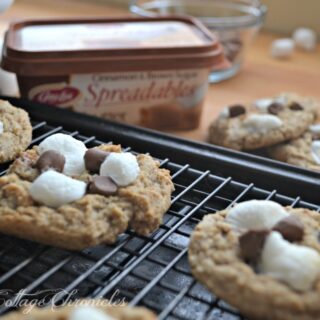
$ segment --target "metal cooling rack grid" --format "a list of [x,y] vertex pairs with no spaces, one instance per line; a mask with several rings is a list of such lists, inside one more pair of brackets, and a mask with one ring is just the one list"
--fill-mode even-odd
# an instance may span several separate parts
[[[50,300],[44,290],[64,289],[66,294],[60,294],[56,302],[61,302],[68,297],[68,292],[77,289],[76,297],[102,297],[111,298],[118,289],[117,299],[123,297],[132,305],[143,305],[149,307],[159,315],[159,319],[214,319],[230,320],[243,319],[236,310],[210,293],[192,277],[187,260],[187,247],[191,232],[204,215],[223,209],[237,202],[252,199],[272,199],[284,205],[299,206],[319,210],[318,206],[303,201],[299,198],[294,199],[277,194],[275,190],[271,192],[256,188],[254,184],[245,185],[234,180],[230,177],[215,176],[213,173],[200,171],[187,165],[180,165],[165,158],[160,160],[162,167],[167,168],[171,171],[176,189],[172,196],[172,205],[159,229],[149,237],[141,237],[129,231],[122,235],[114,246],[101,246],[79,252],[72,252],[2,235],[0,237],[0,289],[12,289],[8,294],[1,292],[0,297],[7,301],[14,298],[14,293],[24,289],[24,294],[33,294],[30,299],[46,297],[46,304]],[[103,143],[113,143],[109,141],[99,141],[93,136],[89,137],[80,135],[77,131],[70,132],[59,126],[55,127],[43,122],[33,122],[33,140],[32,145],[37,144],[50,135],[59,132],[70,134],[86,143],[89,148]],[[0,315],[11,309],[10,305],[1,305]],[[7,168],[3,164],[0,168],[3,175]],[[130,147],[124,146],[127,151],[135,152]]]

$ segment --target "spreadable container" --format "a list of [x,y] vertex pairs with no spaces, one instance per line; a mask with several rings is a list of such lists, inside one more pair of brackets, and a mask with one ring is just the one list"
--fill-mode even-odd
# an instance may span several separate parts
[[199,124],[203,102],[208,86],[208,76],[212,68],[220,69],[228,66],[223,54],[220,43],[200,22],[192,18],[171,16],[155,18],[134,18],[82,20],[57,20],[23,21],[12,24],[6,34],[2,56],[2,69],[16,73],[21,96],[37,102],[49,104],[100,117],[158,129],[195,129]]

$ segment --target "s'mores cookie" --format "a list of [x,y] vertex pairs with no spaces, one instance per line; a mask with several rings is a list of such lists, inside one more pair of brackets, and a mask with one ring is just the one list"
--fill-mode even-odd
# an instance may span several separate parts
[[238,204],[233,207],[204,217],[192,234],[189,249],[189,260],[193,275],[216,295],[237,308],[243,314],[251,319],[272,320],[307,320],[320,319],[320,244],[318,239],[320,223],[320,213],[301,208],[284,207],[272,201],[252,200]]

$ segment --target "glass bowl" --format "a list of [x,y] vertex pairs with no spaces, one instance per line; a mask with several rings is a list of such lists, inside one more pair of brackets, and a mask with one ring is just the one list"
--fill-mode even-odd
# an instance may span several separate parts
[[199,19],[213,32],[217,34],[223,46],[225,54],[230,62],[230,67],[223,70],[216,70],[212,72],[209,78],[210,82],[219,82],[229,78],[238,73],[244,60],[246,50],[261,27],[264,21],[267,10],[268,9],[257,0],[166,0],[130,0],[130,11],[143,17],[152,17],[160,15],[188,15],[193,16]]

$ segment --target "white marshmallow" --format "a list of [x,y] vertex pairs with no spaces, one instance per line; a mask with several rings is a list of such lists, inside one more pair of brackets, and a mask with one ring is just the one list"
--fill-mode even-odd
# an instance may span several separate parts
[[244,120],[243,125],[248,129],[253,132],[265,132],[278,128],[282,126],[283,122],[280,118],[274,115],[266,114],[251,114]]
[[4,131],[4,125],[2,121],[0,121],[0,133],[1,135]]
[[119,186],[126,186],[134,182],[138,176],[140,171],[139,165],[136,158],[133,154],[129,153],[111,153],[103,162],[100,167],[100,175],[109,177]]
[[299,28],[294,31],[293,36],[294,41],[297,46],[307,51],[311,51],[315,49],[317,41],[317,35],[315,31],[311,29],[307,28]]
[[85,195],[86,191],[86,183],[76,180],[57,172],[53,170],[50,170],[43,173],[35,179],[30,188],[30,193],[33,199],[40,203],[50,207],[58,207],[63,205],[77,200],[81,198]]
[[254,106],[259,110],[263,112],[267,112],[268,111],[268,107],[273,103],[273,99],[269,98],[265,98],[257,100],[254,102]]
[[305,291],[309,290],[313,287],[315,280],[320,276],[320,256],[317,251],[309,247],[292,244],[284,239],[279,232],[272,232],[267,238],[262,251],[260,270],[274,278],[287,284],[294,289],[300,291]]
[[83,142],[76,139],[68,135],[60,133],[52,135],[47,138],[39,144],[39,148],[40,154],[44,153],[45,151],[52,150],[56,151],[64,155],[65,159],[65,163],[63,173],[70,176],[75,175],[80,175],[85,171],[85,167],[84,156],[87,149]]
[[313,124],[315,125],[310,125],[309,127],[309,131],[312,133],[316,134],[320,134],[320,124]]
[[221,118],[226,119],[230,117],[230,112],[228,107],[224,107],[221,112],[220,111],[219,118]]
[[282,219],[289,215],[283,207],[277,203],[272,201],[264,200],[252,200],[243,202],[236,205],[230,209],[227,215],[226,220],[234,229],[238,231],[243,232],[250,229],[267,229],[271,228]]
[[291,56],[294,50],[294,41],[291,39],[283,38],[285,39],[278,39],[273,41],[271,47],[271,55],[275,58],[286,58]]
[[311,153],[314,160],[317,164],[320,164],[320,140],[316,140],[312,142],[311,147]]
[[115,320],[114,318],[108,315],[101,310],[100,309],[89,306],[79,306],[81,307],[77,307],[71,314],[70,313],[69,320]]

